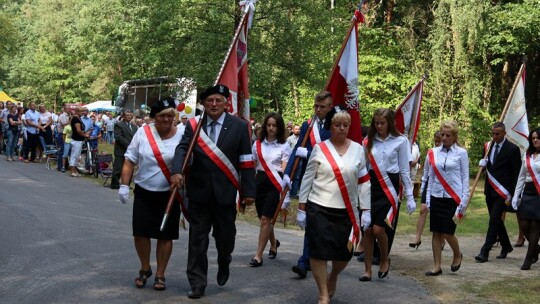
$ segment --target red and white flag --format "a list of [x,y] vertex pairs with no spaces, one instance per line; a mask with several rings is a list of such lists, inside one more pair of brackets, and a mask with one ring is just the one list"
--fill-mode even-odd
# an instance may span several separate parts
[[351,125],[349,129],[348,138],[359,143],[362,143],[361,124],[358,99],[359,92],[358,85],[358,22],[364,23],[364,17],[357,8],[354,15],[349,29],[329,79],[324,89],[332,93],[334,105],[345,105],[351,117]]
[[249,101],[248,74],[248,42],[247,40],[251,17],[254,11],[254,1],[241,1],[241,5],[244,13],[232,42],[226,58],[223,64],[221,72],[217,78],[214,84],[222,84],[227,86],[230,91],[230,96],[228,99],[228,106],[227,111],[231,114],[239,116],[249,121],[250,116]]
[[395,112],[395,124],[397,129],[408,138],[411,144],[416,140],[417,135],[420,123],[421,106],[422,102],[424,81],[426,80],[424,76],[413,88],[408,94],[403,101],[397,108]]
[[524,63],[521,67],[516,79],[517,83],[514,89],[510,94],[510,102],[507,107],[507,110],[502,120],[506,128],[506,138],[518,146],[523,154],[528,146],[528,139],[529,131],[525,97],[525,67]]

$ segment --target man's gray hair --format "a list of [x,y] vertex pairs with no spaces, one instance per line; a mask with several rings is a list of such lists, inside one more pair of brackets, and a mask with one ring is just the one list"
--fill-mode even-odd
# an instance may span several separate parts
[[501,128],[504,132],[505,130],[505,126],[503,122],[495,122],[492,126],[492,128]]

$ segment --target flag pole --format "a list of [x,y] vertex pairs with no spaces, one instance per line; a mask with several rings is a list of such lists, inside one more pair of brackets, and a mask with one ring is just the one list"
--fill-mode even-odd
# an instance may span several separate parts
[[[216,85],[222,74],[227,61],[230,56],[235,43],[237,40],[242,28],[251,8],[248,5],[248,9],[245,10],[228,50],[217,77],[214,82],[214,85]],[[192,138],[185,156],[181,171],[182,175],[185,170],[196,142],[199,136],[206,113],[203,108],[201,116],[194,131]],[[174,197],[178,189],[175,185],[171,187],[171,192],[164,214],[160,228],[162,232],[164,228],[173,203],[174,203]]]
[[[522,63],[522,64],[514,82],[513,86],[510,93],[508,97],[502,113],[499,119],[499,122],[503,120],[508,110],[510,103],[513,98],[516,89],[520,79],[521,79],[524,67],[525,67],[525,63]],[[482,174],[485,168],[481,166],[477,174],[473,183],[467,203],[467,207],[473,195],[481,174]],[[493,144],[493,140],[492,140],[487,147],[483,158],[486,159],[488,158],[488,154],[491,146]]]

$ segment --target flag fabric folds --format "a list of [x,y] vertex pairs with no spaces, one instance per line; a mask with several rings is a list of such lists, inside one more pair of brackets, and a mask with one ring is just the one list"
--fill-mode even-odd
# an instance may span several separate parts
[[408,94],[403,101],[397,108],[395,112],[395,120],[396,128],[409,139],[411,145],[416,139],[420,123],[421,106],[423,94],[423,89],[425,78],[424,76],[413,88]]
[[365,21],[360,11],[357,9],[355,13],[349,29],[329,79],[324,89],[332,93],[334,105],[342,105],[346,106],[348,112],[351,116],[351,124],[349,131],[348,138],[359,143],[362,143],[361,124],[358,97],[359,96],[358,81],[358,23]]
[[227,86],[230,91],[230,96],[228,99],[228,106],[227,111],[231,114],[241,117],[249,121],[250,116],[249,101],[248,74],[248,40],[247,40],[249,28],[249,17],[254,7],[252,1],[242,1],[243,8],[244,13],[235,35],[231,44],[230,49],[224,62],[221,71],[216,80],[215,84],[222,84]]
[[528,140],[529,130],[525,97],[525,77],[526,73],[524,63],[521,67],[516,79],[516,84],[513,90],[510,94],[509,103],[506,111],[503,117],[502,121],[505,125],[506,129],[506,138],[519,147],[522,153],[524,153],[528,146]]

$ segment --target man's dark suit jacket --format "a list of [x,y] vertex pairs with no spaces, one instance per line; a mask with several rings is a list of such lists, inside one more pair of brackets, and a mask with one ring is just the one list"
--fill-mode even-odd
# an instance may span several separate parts
[[[519,147],[512,143],[507,138],[499,151],[495,164],[491,163],[490,157],[488,157],[488,163],[486,168],[495,179],[513,196],[519,173],[522,164],[521,161],[521,153]],[[484,193],[486,196],[493,197],[498,195],[489,183],[486,175]],[[492,150],[496,148],[494,142],[490,147],[488,155],[491,156]]]
[[114,151],[114,155],[123,157],[132,139],[138,128],[135,124],[131,124],[131,131],[127,122],[123,121],[115,123],[114,130],[114,136],[115,140]]
[[[189,201],[207,201],[213,198],[219,205],[228,205],[236,203],[236,189],[224,173],[215,164],[196,142],[193,151],[193,160],[189,169],[189,173],[186,177],[187,194]],[[247,197],[255,198],[255,171],[254,167],[248,168],[240,168],[240,155],[252,155],[250,136],[247,122],[226,112],[226,115],[216,144],[227,157],[239,174],[241,178],[240,185],[240,196]],[[192,139],[194,131],[190,123],[187,123],[183,137],[175,152],[175,156],[173,162],[172,174],[181,173],[181,168],[187,153],[188,147]],[[206,118],[201,128],[201,132],[206,132]]]

